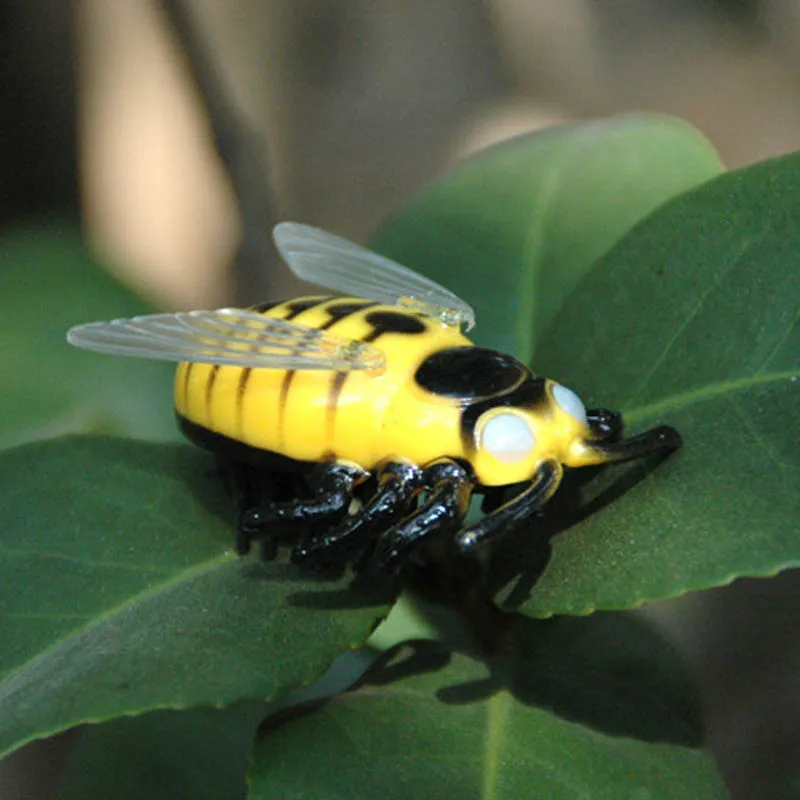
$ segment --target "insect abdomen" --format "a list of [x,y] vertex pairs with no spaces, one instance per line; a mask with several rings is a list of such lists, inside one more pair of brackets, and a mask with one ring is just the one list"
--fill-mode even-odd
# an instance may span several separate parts
[[387,455],[404,455],[390,451],[382,420],[389,402],[398,391],[406,391],[414,372],[427,355],[444,347],[470,343],[454,328],[448,328],[410,312],[358,298],[303,297],[264,309],[264,314],[313,328],[327,330],[346,338],[373,343],[385,352],[387,367],[379,376],[363,371],[257,369],[181,363],[176,374],[175,397],[177,413],[191,423],[257,449],[273,452],[301,461],[320,461],[334,457],[353,461],[369,469]]

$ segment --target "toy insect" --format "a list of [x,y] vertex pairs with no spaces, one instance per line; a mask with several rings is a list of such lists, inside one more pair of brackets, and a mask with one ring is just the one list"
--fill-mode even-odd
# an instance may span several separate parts
[[[292,561],[317,569],[369,562],[381,571],[396,572],[423,543],[440,535],[453,536],[457,552],[475,554],[537,513],[558,488],[564,469],[604,464],[671,452],[681,444],[675,429],[664,425],[624,439],[620,413],[586,408],[573,390],[537,375],[512,356],[475,346],[461,331],[474,325],[473,309],[448,290],[389,259],[313,227],[283,222],[273,230],[276,245],[295,276],[349,296],[310,296],[251,308],[160,314],[79,325],[67,333],[70,344],[100,352],[181,362],[177,369],[174,392],[178,423],[188,439],[217,455],[229,468],[237,509],[236,550],[244,555],[257,537],[265,559],[274,558],[279,538],[293,537]],[[264,504],[254,488],[265,472],[303,476],[311,496]],[[521,490],[465,529],[461,529],[473,493],[485,494],[484,508],[494,506],[503,491],[520,484]]]

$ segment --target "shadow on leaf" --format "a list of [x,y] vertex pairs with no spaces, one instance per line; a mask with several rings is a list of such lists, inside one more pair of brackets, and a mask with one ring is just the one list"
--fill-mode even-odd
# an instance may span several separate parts
[[497,612],[495,647],[465,670],[456,670],[469,679],[453,682],[452,660],[466,660],[449,652],[441,642],[409,641],[387,652],[366,674],[359,686],[385,686],[417,676],[441,672],[442,684],[431,691],[431,701],[454,705],[484,702],[505,691],[521,704],[545,709],[566,720],[593,728],[608,735],[694,747],[703,743],[697,695],[674,650],[646,624],[626,614],[597,614],[589,618],[562,618],[540,622],[520,615]]
[[544,571],[551,556],[551,542],[554,537],[579,524],[634,489],[652,473],[669,456],[658,456],[624,465],[587,468],[566,471],[561,486],[534,522],[520,528],[507,540],[499,543],[492,555],[487,575],[487,585],[490,592],[504,608],[515,609],[528,600],[536,583]]

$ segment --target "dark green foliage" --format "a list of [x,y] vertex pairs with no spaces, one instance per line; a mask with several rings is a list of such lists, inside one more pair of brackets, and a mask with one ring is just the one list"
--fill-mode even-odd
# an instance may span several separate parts
[[211,458],[186,445],[158,445],[95,437],[73,437],[30,445],[0,453],[0,506],[5,510],[0,558],[0,602],[5,634],[0,641],[0,752],[73,725],[156,709],[227,705],[248,698],[270,698],[320,678],[336,655],[363,642],[386,611],[385,604],[346,590],[348,586],[305,577],[290,565],[238,558],[232,551],[230,510]]
[[170,402],[171,364],[101,357],[67,346],[64,330],[78,323],[149,313],[155,309],[102,272],[81,245],[78,231],[68,224],[53,224],[7,232],[0,239],[0,343],[0,447],[5,447],[34,439],[48,438],[72,431],[100,432],[154,439],[175,438]]
[[[141,303],[91,268],[73,239],[21,233],[1,244],[4,342],[0,380],[0,439],[6,445],[43,440],[0,451],[0,750],[11,751],[27,741],[88,722],[67,769],[63,798],[124,797],[242,797],[246,749],[261,715],[267,716],[251,755],[251,797],[723,798],[711,759],[701,751],[696,699],[674,654],[647,627],[620,614],[540,621],[536,617],[635,607],[643,602],[725,584],[740,575],[768,576],[800,561],[798,526],[798,330],[799,158],[789,157],[716,178],[721,166],[708,144],[685,125],[661,118],[627,117],[523,138],[480,155],[447,174],[382,228],[375,247],[454,289],[477,308],[477,343],[511,352],[579,392],[591,404],[623,408],[633,430],[667,422],[681,429],[686,447],[663,463],[608,469],[565,487],[523,546],[499,553],[488,578],[497,599],[516,612],[496,612],[478,590],[459,604],[462,634],[430,618],[438,644],[415,645],[416,660],[379,666],[359,688],[301,713],[287,693],[317,680],[337,656],[365,642],[392,602],[391,587],[369,593],[349,583],[317,580],[282,562],[266,565],[232,554],[230,505],[210,457],[186,445],[145,443],[99,435],[164,437],[171,423],[169,367],[70,351],[62,341],[68,324],[147,311]],[[549,565],[536,582],[551,533],[557,533]],[[289,704],[277,717],[264,698]],[[443,588],[432,579],[428,597]]]
[[[675,714],[686,698],[663,690],[675,681],[668,652],[639,627],[617,614],[615,619],[598,618],[596,626],[587,621],[565,620],[555,624],[510,619],[504,653],[483,663],[460,655],[447,655],[431,642],[409,644],[397,660],[370,673],[362,687],[304,715],[289,719],[270,719],[262,726],[250,780],[252,798],[384,797],[389,798],[541,798],[588,797],[615,800],[647,796],[667,800],[726,797],[712,763],[703,754],[669,742],[695,740],[691,721]],[[597,650],[592,659],[583,651],[589,640]],[[311,757],[317,767],[303,768]]]

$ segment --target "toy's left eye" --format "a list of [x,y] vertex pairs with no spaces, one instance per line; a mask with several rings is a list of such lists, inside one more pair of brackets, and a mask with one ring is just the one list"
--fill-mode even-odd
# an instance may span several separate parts
[[585,406],[575,392],[560,384],[556,384],[553,388],[553,398],[562,410],[583,424],[587,423],[587,414]]
[[482,429],[480,438],[482,447],[500,461],[507,463],[513,463],[528,457],[534,449],[535,441],[533,433],[525,421],[519,415],[508,413],[501,413],[488,420]]

